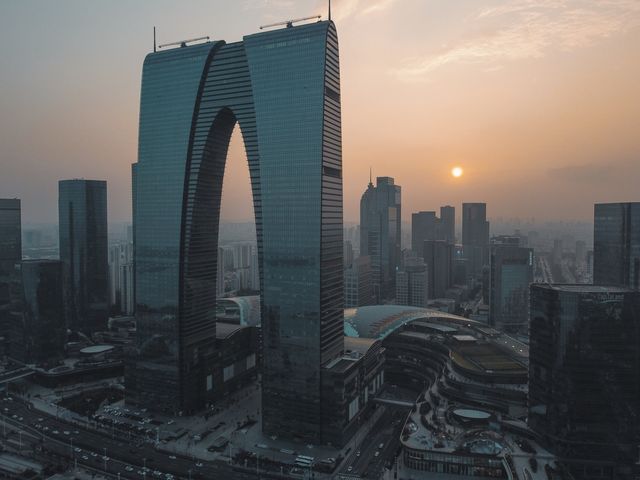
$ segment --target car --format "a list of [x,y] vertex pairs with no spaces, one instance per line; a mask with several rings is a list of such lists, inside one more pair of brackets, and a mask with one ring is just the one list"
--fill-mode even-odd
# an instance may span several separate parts
[[90,459],[89,458],[87,455],[83,455],[82,458],[82,459],[86,461]]
[[125,467],[125,471],[130,472],[132,472],[134,470],[132,466],[128,465]]
[[39,422],[43,422],[44,420],[44,418],[40,417],[36,420]]
[[99,455],[95,452],[91,452],[90,454],[92,457],[96,457]]
[[195,466],[200,468],[201,467],[204,465],[200,462],[197,462],[195,465]]
[[77,447],[73,450],[75,450],[75,452],[80,453],[82,451],[81,448]]
[[380,443],[378,446],[378,449],[383,449],[384,447],[384,443]]
[[78,430],[74,430],[73,432],[75,435],[79,435],[80,432]]
[[51,433],[55,435],[58,435],[60,432],[57,430],[53,430]]
[[374,457],[378,457],[380,454],[379,450],[378,452],[377,450],[374,455]]
[[356,457],[359,457],[361,455],[361,451],[359,449],[356,453]]
[[174,455],[170,455],[168,458],[172,460],[176,460],[176,456]]
[[167,421],[167,425],[171,425],[175,423],[175,420],[171,419],[172,420]]
[[70,435],[70,431],[66,431],[66,430],[63,432],[65,436],[66,434],[67,436]]
[[352,472],[353,468],[353,466],[349,466],[347,469],[347,472],[350,472],[348,473]]

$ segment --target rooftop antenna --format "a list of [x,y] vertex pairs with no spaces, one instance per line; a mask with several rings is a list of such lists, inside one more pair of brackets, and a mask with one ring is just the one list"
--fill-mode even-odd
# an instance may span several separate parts
[[372,182],[372,167],[370,167],[370,180],[369,184],[372,185],[373,185]]
[[284,21],[276,23],[260,26],[260,30],[267,28],[283,25],[286,25],[287,29],[293,27],[293,23],[301,22],[302,21],[314,19],[318,19],[318,20],[322,17],[319,15],[314,15],[316,16],[312,16]]
[[157,50],[156,45],[156,28],[154,25],[153,30],[153,47],[154,54]]
[[331,0],[328,0],[328,20],[331,21]]
[[209,41],[210,37],[208,36],[202,36],[204,37],[199,37],[191,39],[183,40],[165,44],[161,45],[158,46],[158,50],[166,47],[179,45],[181,48],[187,46],[187,44],[193,42],[203,40]]

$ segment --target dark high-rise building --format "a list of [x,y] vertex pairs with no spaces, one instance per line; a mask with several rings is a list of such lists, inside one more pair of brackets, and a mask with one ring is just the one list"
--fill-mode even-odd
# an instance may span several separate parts
[[594,242],[593,265],[593,283],[599,285],[615,285],[626,286],[637,290],[640,289],[640,201],[631,203],[620,203],[594,204]]
[[419,256],[421,256],[423,247],[425,241],[439,239],[439,220],[434,211],[422,211],[412,214],[412,232],[411,230],[412,240],[411,248],[413,252]]
[[394,179],[390,177],[377,177],[376,187],[370,182],[361,199],[360,208],[360,255],[369,256],[371,260],[373,275],[374,293],[377,303],[394,298],[395,292],[395,281],[396,271],[400,263],[401,255],[401,187],[394,184]]
[[511,332],[528,333],[529,298],[530,285],[533,281],[533,249],[520,247],[518,237],[498,237],[493,240],[491,248],[489,279],[489,322],[492,326]]
[[107,186],[106,181],[75,179],[59,181],[59,237],[60,259],[64,265],[68,294],[68,305],[67,322],[70,329],[90,335],[97,331],[106,329],[109,311],[107,211]]
[[19,199],[0,199],[0,276],[8,274],[14,270],[14,266],[21,261],[22,256],[21,243],[21,203]]
[[455,244],[455,207],[451,206],[440,206],[440,235],[439,239],[444,240],[449,243]]
[[65,311],[65,298],[62,261],[57,260],[27,260],[22,262],[16,276],[15,300],[12,315],[9,337],[9,356],[23,363],[42,365],[52,365],[64,358],[64,349],[66,338]]
[[369,305],[373,305],[374,301],[372,275],[370,257],[366,256],[358,256],[349,266],[345,268],[344,277],[345,301],[345,307],[349,308]]
[[219,221],[223,174],[229,141],[236,122],[240,126],[248,159],[256,221],[258,254],[260,267],[263,351],[261,424],[265,433],[322,442],[324,418],[335,413],[323,410],[321,368],[343,355],[343,251],[341,125],[338,41],[334,23],[324,21],[246,36],[241,42],[214,41],[151,53],[145,59],[142,78],[138,164],[135,168],[135,287],[137,330],[137,358],[127,373],[127,400],[166,412],[195,411],[215,396],[215,325]]
[[463,203],[462,232],[462,241],[464,257],[468,260],[468,267],[467,274],[469,278],[479,280],[482,276],[482,270],[484,266],[489,264],[489,223],[486,218],[486,203]]
[[640,436],[640,293],[621,287],[533,284],[531,288],[531,314],[529,360],[529,426],[542,438],[545,445],[562,462],[567,464],[576,479],[636,479],[640,471],[638,460]]
[[428,299],[444,298],[447,289],[453,284],[454,256],[454,245],[444,240],[432,240],[423,242],[423,252],[422,256],[427,269],[428,285]]

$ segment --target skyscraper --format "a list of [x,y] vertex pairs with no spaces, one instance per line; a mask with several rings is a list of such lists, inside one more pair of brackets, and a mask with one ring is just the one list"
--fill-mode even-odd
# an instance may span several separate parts
[[594,204],[594,242],[593,265],[593,283],[599,285],[617,285],[629,287],[637,290],[640,289],[640,201],[631,203],[620,203]]
[[143,67],[140,115],[139,155],[135,175],[135,201],[137,360],[129,372],[127,400],[168,412],[195,411],[214,396],[215,322],[218,232],[223,173],[229,141],[234,125],[239,122],[248,158],[256,222],[261,288],[263,344],[262,423],[264,432],[285,437],[299,436],[311,442],[322,441],[323,415],[333,414],[322,410],[321,368],[343,354],[343,256],[340,86],[337,36],[334,23],[325,21],[246,36],[241,42],[226,44],[223,40],[149,53]]
[[66,338],[65,311],[65,298],[62,261],[57,260],[25,260],[19,265],[20,274],[15,277],[20,286],[16,290],[17,296],[11,322],[9,355],[13,358],[28,364],[51,365],[64,358],[64,349]]
[[449,243],[455,244],[455,207],[451,206],[440,206],[440,235],[439,239],[444,240]]
[[411,248],[415,254],[422,257],[422,251],[425,241],[439,239],[439,220],[434,211],[420,211],[422,212],[412,213],[412,222],[411,229],[412,239]]
[[453,284],[454,254],[454,245],[444,240],[432,240],[423,242],[423,250],[422,257],[426,266],[428,281],[428,299],[443,298],[447,289]]
[[489,223],[486,219],[486,203],[463,203],[462,233],[463,255],[468,260],[467,269],[467,274],[469,278],[479,280],[482,276],[482,267],[489,264]]
[[0,199],[0,276],[7,274],[13,271],[15,264],[19,263],[22,259],[21,240],[21,203],[19,199]]
[[491,247],[490,266],[489,321],[492,326],[512,332],[528,333],[529,295],[530,285],[533,281],[533,249],[520,247],[517,237],[509,237],[516,241],[510,244],[507,239],[495,239]]
[[344,275],[345,303],[346,308],[370,305],[374,305],[374,301],[371,266],[370,259],[368,256],[360,256],[345,268]]
[[374,294],[377,303],[394,298],[395,292],[395,275],[400,262],[401,254],[401,187],[394,184],[394,179],[390,177],[378,177],[375,188],[371,181],[361,199],[360,206],[360,256],[370,256],[373,274]]
[[411,265],[407,265],[401,270],[396,273],[396,288],[395,303],[398,305],[405,305],[419,307],[427,307],[428,293],[428,282],[427,267],[421,263],[415,263]]
[[567,464],[576,479],[635,479],[640,472],[640,466],[637,462],[640,431],[640,292],[618,287],[582,285],[561,285],[535,284],[531,287],[531,314],[529,360],[529,425],[561,462]]
[[65,278],[68,283],[68,328],[90,334],[106,328],[109,311],[107,215],[107,187],[105,181],[76,179],[59,181],[59,236],[60,258],[64,265]]

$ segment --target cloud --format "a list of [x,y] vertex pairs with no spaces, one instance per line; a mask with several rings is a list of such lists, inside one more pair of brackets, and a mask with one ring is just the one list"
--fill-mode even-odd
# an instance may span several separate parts
[[570,183],[588,185],[610,185],[616,183],[626,183],[631,179],[635,179],[640,173],[640,169],[637,162],[629,159],[624,159],[602,163],[592,163],[573,165],[567,165],[547,170],[548,176],[554,179]]
[[473,38],[457,42],[438,52],[408,59],[391,72],[405,80],[420,80],[442,67],[455,64],[474,64],[483,63],[490,66],[518,60],[541,58],[553,50],[569,51],[590,46],[610,36],[622,34],[640,25],[640,0],[601,0],[597,2],[582,0],[515,0],[509,3],[483,9],[471,19],[474,27],[479,27]]
[[[396,0],[333,0],[332,5],[332,18],[337,21],[342,21],[352,17],[370,14],[387,10],[398,1]],[[322,3],[326,6],[326,1]]]

